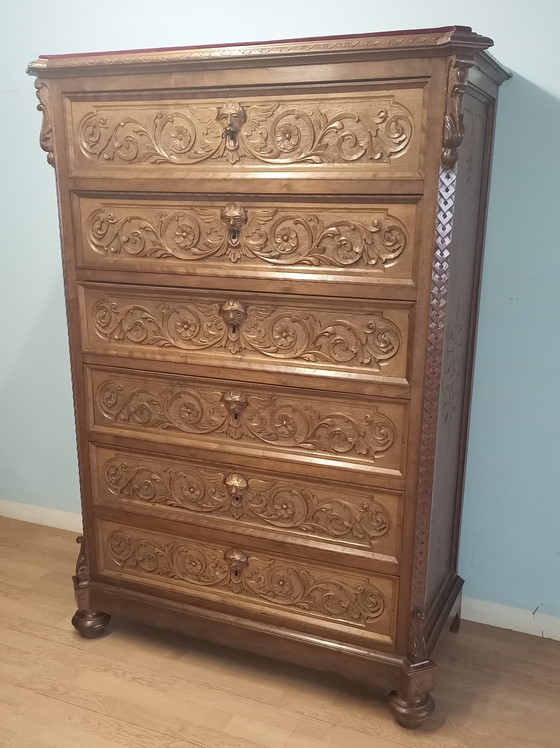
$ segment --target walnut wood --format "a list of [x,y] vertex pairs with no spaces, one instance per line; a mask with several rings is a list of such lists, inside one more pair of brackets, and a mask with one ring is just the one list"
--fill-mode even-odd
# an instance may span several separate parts
[[[64,624],[73,614],[73,602],[66,578],[75,560],[73,533],[0,517],[0,566],[5,574],[0,585],[0,667],[2,682],[1,739],[9,747],[97,748],[121,745],[167,748],[191,743],[214,748],[263,748],[278,743],[295,748],[321,748],[325,746],[447,748],[458,746],[549,748],[557,745],[560,722],[558,707],[560,642],[464,621],[460,635],[448,637],[439,653],[434,696],[438,709],[413,736],[404,735],[378,696],[401,687],[397,680],[399,668],[392,655],[357,653],[345,659],[345,652],[318,646],[314,662],[308,648],[295,650],[280,633],[268,651],[297,664],[271,663],[271,659],[230,649],[239,643],[224,626],[223,639],[230,647],[195,640],[129,620],[130,614],[171,627],[170,609],[164,605],[139,609],[134,598],[112,598],[115,634],[94,642],[79,638],[72,627]],[[323,671],[340,671],[365,683],[358,685]],[[243,647],[261,635],[253,631],[242,639]],[[174,623],[178,628],[189,614],[178,611]],[[202,620],[199,635],[205,637],[209,624]],[[315,673],[303,665],[321,668]]]
[[294,556],[283,557],[269,547],[260,551],[234,537],[223,543],[194,538],[182,529],[180,536],[152,532],[132,526],[101,521],[98,526],[100,566],[98,576],[112,585],[118,583],[133,588],[150,590],[152,594],[171,597],[212,608],[216,607],[215,598],[219,598],[219,610],[237,616],[272,622],[279,626],[290,623],[298,629],[329,637],[334,631],[341,640],[363,644],[371,640],[384,649],[393,649],[398,578],[359,571],[350,573],[340,565],[332,567]]
[[288,660],[384,682],[398,723],[416,728],[433,710],[434,652],[458,610],[462,582],[455,572],[478,281],[496,95],[508,73],[484,52],[492,42],[462,27],[216,47],[48,57],[31,64],[43,119],[39,143],[56,168],[85,530],[74,581],[78,610],[72,622],[85,637],[101,634],[111,613],[123,612],[154,624]]
[[72,618],[71,622],[75,629],[79,632],[82,637],[90,639],[97,638],[103,634],[110,620],[111,616],[97,611],[78,609]]
[[398,692],[393,692],[388,701],[390,709],[396,720],[400,725],[408,729],[417,729],[427,719],[434,710],[435,706],[434,701],[430,693],[421,694],[408,699]]
[[347,553],[357,565],[362,558],[364,568],[395,573],[399,563],[403,496],[397,492],[351,487],[346,483],[329,483],[291,474],[273,473],[253,467],[246,469],[238,463],[204,462],[171,454],[164,458],[156,453],[102,446],[91,444],[91,456],[95,504],[99,506],[98,514],[110,519],[124,511],[154,519],[169,520],[175,528],[178,523],[188,523],[192,529],[207,528],[212,534],[233,532],[254,540],[289,541],[296,552],[298,546],[321,561],[331,553]]

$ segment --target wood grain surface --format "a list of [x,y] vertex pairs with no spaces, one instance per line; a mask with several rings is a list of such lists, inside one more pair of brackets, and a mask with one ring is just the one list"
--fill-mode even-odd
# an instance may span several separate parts
[[[75,576],[78,610],[72,622],[85,637],[101,635],[111,616],[125,614],[138,621],[345,676],[386,676],[391,709],[402,726],[415,728],[431,714],[435,665],[431,652],[460,611],[457,551],[470,371],[496,88],[509,75],[483,52],[492,41],[457,26],[441,34],[319,40],[212,51],[200,66],[195,50],[95,57],[44,58],[30,65],[43,118],[39,143],[56,169],[85,532]],[[216,524],[186,521],[117,500],[108,505],[100,493],[94,453],[96,447],[149,452],[167,465],[131,474],[128,462],[110,473],[125,492],[181,504],[215,489],[235,510]],[[368,537],[370,504],[352,502],[361,493],[399,494],[399,508],[387,517],[396,530],[391,554],[339,546],[324,531]],[[269,491],[257,495],[258,518],[249,534],[238,534],[242,497],[256,467],[296,485],[343,484],[327,501]],[[233,466],[223,477],[190,480],[189,460]],[[263,521],[299,526],[299,536],[270,535]],[[165,725],[177,713],[166,701],[157,717]],[[232,708],[237,736],[254,710],[243,716]],[[286,719],[280,718],[277,742],[282,745]],[[463,98],[476,98],[464,119]],[[342,733],[334,742],[359,743]]]
[[133,624],[122,619],[111,622],[108,635],[92,642],[81,638],[69,625],[74,603],[69,577],[73,571],[75,551],[74,534],[0,517],[0,746],[8,748],[131,747],[146,748],[377,748],[456,748],[472,746],[483,748],[557,748],[559,735],[560,643],[466,622],[457,636],[448,637],[438,657],[439,676],[434,693],[439,709],[417,732],[406,731],[396,725],[383,703],[352,684],[337,678],[269,660]]

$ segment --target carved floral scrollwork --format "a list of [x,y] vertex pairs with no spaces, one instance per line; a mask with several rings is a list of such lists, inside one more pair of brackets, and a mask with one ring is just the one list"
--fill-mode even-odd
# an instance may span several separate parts
[[397,431],[392,421],[374,406],[354,418],[343,413],[331,410],[332,404],[320,409],[305,401],[269,394],[247,394],[236,390],[225,393],[208,389],[198,391],[193,388],[178,386],[156,387],[152,390],[115,379],[102,382],[95,395],[97,407],[104,417],[119,424],[126,424],[133,428],[150,428],[194,434],[221,434],[230,439],[255,441],[281,448],[291,447],[333,455],[346,455],[372,461],[395,445]]
[[413,135],[413,119],[411,113],[401,104],[394,102],[393,96],[369,97],[346,101],[324,99],[319,101],[273,101],[254,104],[229,100],[221,105],[194,102],[174,103],[164,110],[147,106],[137,110],[137,117],[131,116],[130,110],[99,104],[83,117],[78,126],[78,139],[83,155],[103,163],[168,164],[194,165],[208,159],[224,160],[231,164],[244,160],[276,165],[291,164],[365,163],[386,163],[405,152]]
[[51,119],[50,94],[48,86],[44,81],[36,79],[34,84],[39,102],[36,109],[41,112],[43,117],[40,135],[40,146],[47,154],[47,162],[54,167],[55,163],[53,132]]
[[395,357],[401,348],[401,333],[398,327],[381,313],[338,315],[332,312],[315,314],[310,311],[261,305],[247,306],[235,299],[230,299],[221,304],[195,301],[177,304],[120,304],[110,299],[100,299],[93,308],[91,320],[96,333],[105,340],[118,344],[123,342],[137,346],[167,347],[190,351],[201,351],[207,349],[224,349],[235,355],[244,350],[269,358],[344,365],[364,366],[378,371],[382,365]]
[[464,138],[463,104],[463,97],[466,91],[469,69],[473,62],[457,59],[451,63],[449,77],[447,110],[444,119],[444,132],[441,162],[444,169],[453,170],[458,159],[458,150]]
[[101,254],[192,261],[223,257],[234,263],[257,259],[269,265],[288,266],[349,267],[355,265],[367,266],[382,271],[394,265],[407,246],[408,240],[406,229],[398,219],[383,212],[372,212],[359,220],[344,218],[325,211],[316,213],[310,211],[288,212],[283,209],[246,209],[238,203],[229,203],[223,209],[194,207],[171,211],[144,211],[145,215],[105,207],[92,212],[86,221],[87,242],[92,250]]
[[169,506],[206,514],[210,513],[265,525],[333,538],[350,540],[370,547],[389,534],[392,525],[390,516],[386,508],[372,497],[357,504],[343,498],[320,496],[310,489],[288,481],[248,478],[238,473],[224,474],[193,467],[183,468],[158,468],[113,458],[104,463],[102,474],[103,481],[111,493],[122,499]]
[[195,542],[168,542],[158,541],[115,529],[107,538],[107,550],[115,564],[124,569],[183,581],[191,585],[226,589],[249,598],[254,598],[298,611],[345,622],[366,628],[384,613],[385,601],[382,592],[367,579],[333,579],[292,563],[249,555],[238,549],[223,550]]

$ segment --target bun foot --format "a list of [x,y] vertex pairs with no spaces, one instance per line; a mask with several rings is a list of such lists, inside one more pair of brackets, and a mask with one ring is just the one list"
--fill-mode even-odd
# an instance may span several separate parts
[[105,613],[89,610],[77,610],[73,617],[71,622],[74,627],[80,634],[83,638],[93,639],[102,635],[110,620],[110,615]]
[[393,715],[398,723],[403,727],[409,729],[415,729],[421,726],[428,716],[433,712],[435,707],[433,699],[429,693],[425,693],[418,696],[407,699],[402,696],[397,692],[393,692],[389,698],[389,706]]

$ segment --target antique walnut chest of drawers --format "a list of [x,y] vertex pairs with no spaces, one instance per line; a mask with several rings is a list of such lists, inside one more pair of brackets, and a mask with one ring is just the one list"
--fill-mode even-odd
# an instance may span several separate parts
[[415,727],[431,712],[434,665],[431,655],[443,631],[458,623],[461,580],[455,573],[476,307],[496,95],[507,74],[485,51],[492,41],[461,27],[434,30],[231,46],[44,57],[31,64],[43,119],[40,143],[57,172],[84,519],[75,583],[78,608],[72,623],[84,637],[102,634],[111,613],[130,615],[155,625],[384,685],[400,724]]

